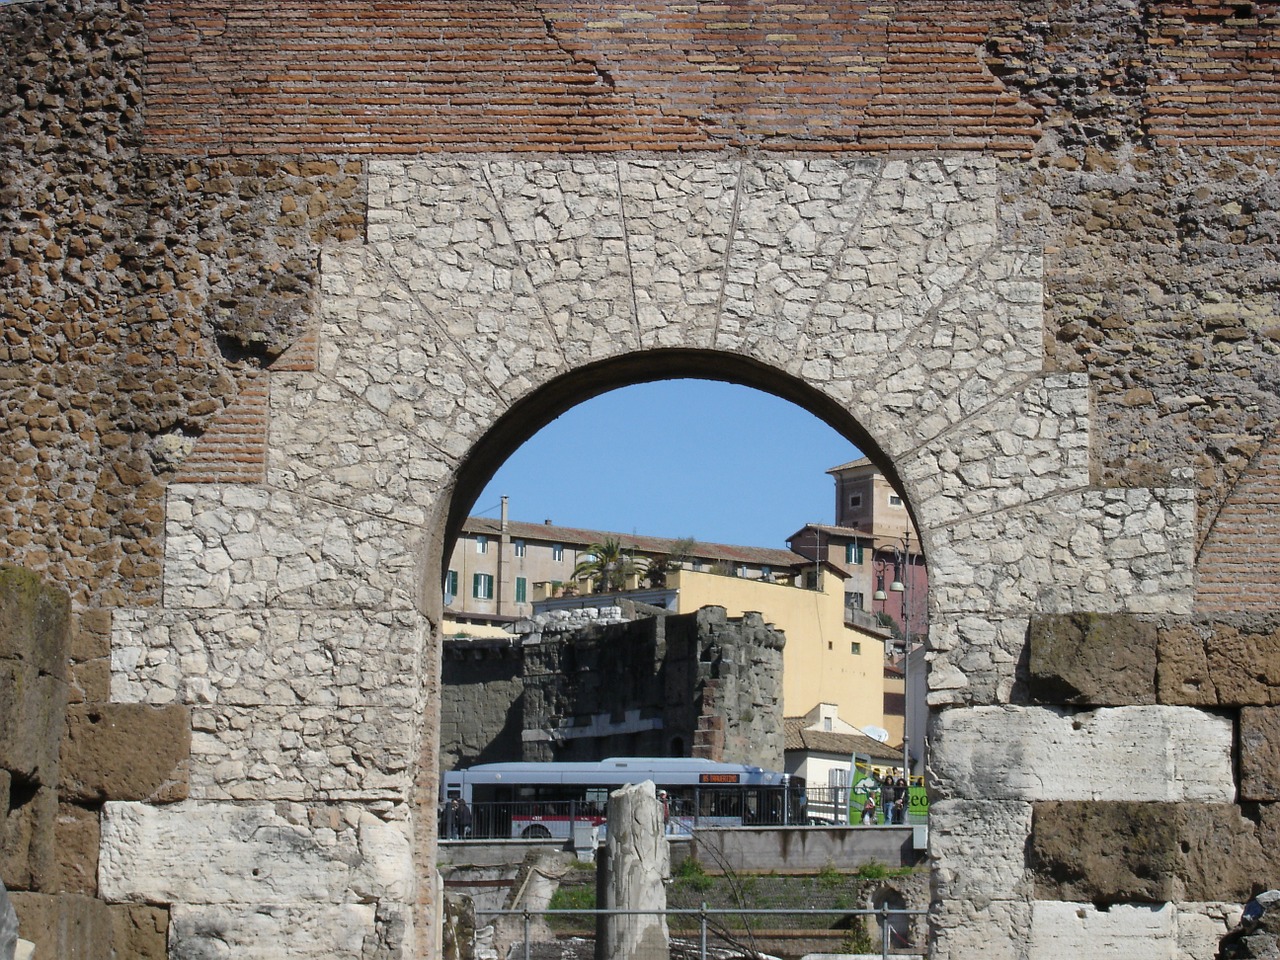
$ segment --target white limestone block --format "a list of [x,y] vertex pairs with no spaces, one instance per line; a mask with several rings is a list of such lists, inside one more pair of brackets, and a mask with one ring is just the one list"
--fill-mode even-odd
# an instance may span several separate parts
[[1018,801],[980,801],[966,800],[936,800],[929,809],[929,853],[933,866],[934,897],[971,901],[976,907],[984,907],[992,901],[1029,899],[1033,887],[1026,872],[1025,851],[1031,830],[1032,804]]
[[1096,800],[1234,802],[1231,754],[1233,736],[1231,719],[1191,708],[1163,706],[1120,707],[1077,712],[1047,707],[997,706],[947,709],[936,715],[931,729],[933,782],[943,796],[991,800]]
[[[1026,941],[1031,919],[1031,905],[1029,901],[991,901],[981,904],[963,900],[948,900],[935,907],[930,914],[930,960],[1027,960]],[[1070,954],[1063,954],[1061,960],[1065,960]]]
[[234,957],[241,960],[361,960],[376,938],[375,905],[366,903],[346,903],[335,905],[304,904],[274,905],[177,904],[171,908],[169,934],[171,957]]
[[388,823],[354,807],[336,810],[324,826],[294,822],[279,815],[272,804],[230,805],[186,802],[160,807],[127,801],[104,804],[98,879],[102,898],[110,902],[287,906],[308,902],[333,905],[375,899],[409,902],[414,881],[410,842],[400,825]]
[[1238,924],[1243,913],[1243,905],[1235,903],[1210,902],[1206,903],[1177,903],[1177,960],[1216,960],[1221,940]]
[[1178,954],[1177,910],[1170,904],[1118,904],[1103,912],[1091,904],[1051,901],[1033,901],[1032,920],[1028,938],[1028,960],[1061,960],[1065,957],[1087,957],[1091,960],[1173,960]]

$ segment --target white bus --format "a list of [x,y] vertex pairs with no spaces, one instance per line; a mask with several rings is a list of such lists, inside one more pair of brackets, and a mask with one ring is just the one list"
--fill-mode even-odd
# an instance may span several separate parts
[[[687,835],[697,826],[782,825],[804,823],[804,779],[754,766],[690,758],[617,757],[595,762],[516,762],[483,764],[446,773],[442,779],[441,836],[446,839],[464,834],[477,838],[567,839],[573,835],[574,824],[603,827],[609,793],[622,785],[652,781],[659,791],[665,791],[664,810],[668,833]],[[461,797],[470,811],[469,831],[456,824],[448,802]]]

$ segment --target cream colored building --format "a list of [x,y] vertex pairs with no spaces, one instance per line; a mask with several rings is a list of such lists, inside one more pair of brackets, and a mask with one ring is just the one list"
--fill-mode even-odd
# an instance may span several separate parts
[[[730,618],[754,611],[787,636],[783,656],[783,708],[786,715],[803,714],[822,702],[834,705],[840,716],[856,728],[883,727],[885,631],[877,632],[845,623],[843,581],[839,571],[826,567],[816,571],[810,562],[805,577],[791,582],[774,582],[686,569],[671,574],[664,589],[541,600],[538,611],[606,603],[623,597],[677,613],[688,613],[706,606],[723,606]],[[817,588],[808,587],[816,575]]]
[[[569,587],[586,591],[587,584],[574,584],[573,572],[578,563],[589,556],[591,545],[615,537],[625,550],[643,561],[668,556],[680,543],[673,539],[507,519],[505,497],[501,518],[467,517],[446,568],[444,588],[445,612],[451,630],[490,625],[500,626],[533,613],[533,602]],[[720,570],[748,580],[783,581],[793,579],[807,559],[789,550],[695,541],[692,554],[685,565],[694,570]],[[632,585],[643,586],[644,577]]]

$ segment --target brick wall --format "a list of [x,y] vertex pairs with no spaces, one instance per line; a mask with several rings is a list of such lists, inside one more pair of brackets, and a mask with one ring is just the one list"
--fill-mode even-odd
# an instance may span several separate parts
[[705,149],[755,145],[784,149],[987,149],[1025,153],[1034,144],[1036,111],[999,83],[983,63],[982,48],[994,24],[1017,15],[1017,4],[818,2],[633,5],[562,0],[538,4],[489,1],[461,3],[194,3],[153,5],[148,9],[148,149],[178,153],[262,153],[341,149],[361,153],[499,149],[560,151]]

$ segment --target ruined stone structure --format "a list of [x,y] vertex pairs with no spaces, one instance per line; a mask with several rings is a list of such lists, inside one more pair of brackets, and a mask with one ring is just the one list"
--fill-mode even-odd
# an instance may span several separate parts
[[721,606],[682,615],[654,615],[624,619],[620,607],[556,612],[519,623],[512,641],[463,640],[445,641],[441,696],[441,769],[510,759],[586,761],[616,756],[692,756],[783,770],[784,736],[781,697],[783,635],[754,614],[730,620]]
[[[935,958],[1088,956],[1104,941],[1125,956],[1210,957],[1243,885],[1210,850],[1221,836],[1257,854],[1255,884],[1275,885],[1275,756],[1276,610],[1280,599],[1279,250],[1279,5],[1100,0],[600,4],[566,0],[406,4],[84,0],[0,6],[0,197],[0,556],[70,595],[71,678],[87,711],[136,719],[131,736],[148,740],[146,706],[190,711],[185,797],[85,785],[85,836],[97,831],[96,876],[29,884],[59,911],[75,897],[158,910],[174,957],[275,949],[297,958],[433,956],[437,943],[434,854],[441,563],[453,532],[494,467],[552,416],[609,387],[677,374],[732,379],[792,399],[851,437],[902,489],[929,557]],[[1155,809],[1164,828],[1114,870],[1064,842],[1149,822]],[[1058,646],[1063,630],[1088,638],[1078,657]]]

